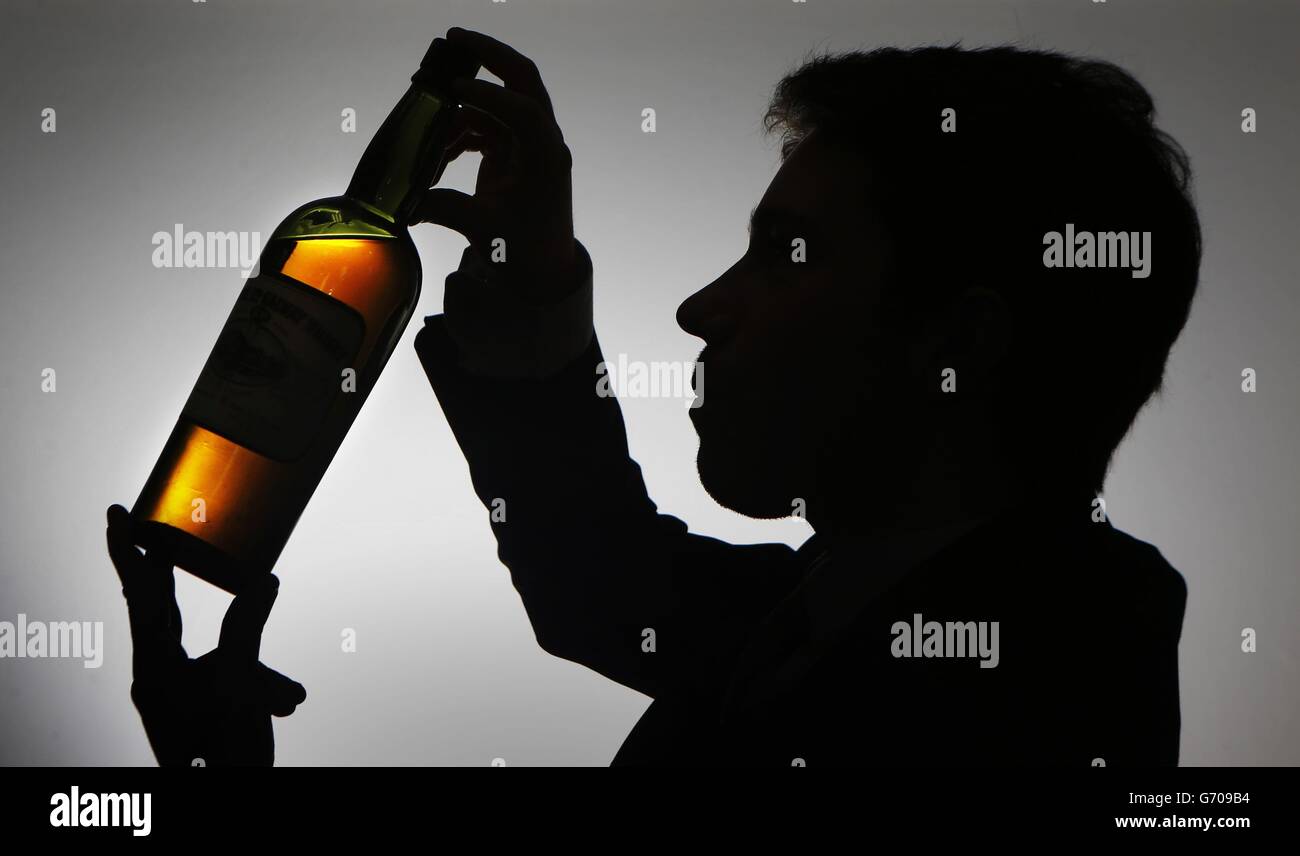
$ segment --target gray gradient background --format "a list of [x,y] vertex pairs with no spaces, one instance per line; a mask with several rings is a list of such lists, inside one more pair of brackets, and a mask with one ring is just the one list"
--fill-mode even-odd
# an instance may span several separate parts
[[[78,661],[0,660],[0,764],[152,764],[153,758],[128,697],[130,660],[125,608],[104,548],[104,508],[134,501],[242,283],[235,270],[155,270],[149,236],[180,221],[188,229],[269,231],[299,203],[342,191],[370,135],[399,96],[430,39],[453,24],[488,31],[538,61],[574,155],[576,229],[595,259],[597,324],[607,354],[646,360],[692,360],[700,344],[674,326],[674,307],[744,252],[746,217],[777,166],[776,142],[762,137],[759,120],[772,84],[812,47],[1014,42],[1101,56],[1132,70],[1155,94],[1162,123],[1191,153],[1206,241],[1201,294],[1171,363],[1165,395],[1147,409],[1119,455],[1105,493],[1115,525],[1157,545],[1186,578],[1190,592],[1181,649],[1183,764],[1300,764],[1296,674],[1300,489],[1295,274],[1298,4],[1287,2],[834,2],[543,2],[61,2],[5,2],[0,42],[0,169],[5,207],[0,235],[0,620],[104,620],[107,651],[103,668],[86,671]],[[416,231],[426,278],[418,315],[304,515],[277,569],[283,589],[264,638],[263,660],[306,684],[309,699],[291,719],[276,722],[279,764],[606,764],[649,700],[537,648],[452,438],[411,346],[421,316],[439,311],[442,281],[464,246],[460,237],[427,226]],[[800,521],[755,523],[716,507],[697,483],[694,435],[680,400],[624,401],[632,450],[661,509],[726,540],[801,542],[810,532]],[[228,597],[183,573],[177,579],[191,655],[212,647]],[[340,110],[351,105],[360,114],[357,134],[340,133]],[[1259,134],[1239,132],[1241,107],[1259,110]],[[473,161],[451,170],[446,183],[469,189]],[[1259,653],[1239,651],[1242,627],[1258,629]],[[58,109],[58,133],[40,134],[40,110]],[[658,110],[658,133],[640,133],[640,110]],[[1240,392],[1240,370],[1258,370],[1259,392]],[[58,392],[40,392],[42,368],[58,370]],[[343,627],[356,628],[359,651],[341,653]]]

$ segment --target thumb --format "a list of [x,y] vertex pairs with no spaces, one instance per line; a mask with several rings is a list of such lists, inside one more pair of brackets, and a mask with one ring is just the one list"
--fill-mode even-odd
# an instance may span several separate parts
[[477,243],[480,236],[482,221],[477,200],[471,195],[457,190],[446,188],[436,188],[427,190],[411,216],[411,225],[426,222],[444,226],[463,235],[472,243]]

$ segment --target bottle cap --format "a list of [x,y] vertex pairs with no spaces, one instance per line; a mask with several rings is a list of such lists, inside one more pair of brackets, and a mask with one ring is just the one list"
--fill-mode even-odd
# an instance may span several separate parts
[[474,78],[481,64],[463,49],[440,37],[434,39],[421,62],[420,69],[411,77],[412,81],[424,83],[438,89],[445,89],[453,79],[460,77]]

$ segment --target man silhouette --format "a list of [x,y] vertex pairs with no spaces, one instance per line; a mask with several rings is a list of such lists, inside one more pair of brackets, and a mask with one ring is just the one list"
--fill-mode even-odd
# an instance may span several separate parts
[[[814,58],[778,84],[766,121],[783,135],[783,163],[752,215],[746,255],[677,310],[681,327],[704,340],[708,395],[690,414],[700,438],[701,483],[720,504],[752,517],[781,518],[802,507],[816,534],[796,551],[780,544],[734,545],[689,532],[683,521],[658,513],[629,454],[617,399],[596,394],[601,350],[592,328],[592,261],[573,233],[569,172],[572,161],[536,66],[504,43],[456,28],[448,33],[503,82],[462,81],[454,91],[465,107],[456,150],[483,154],[475,193],[430,189],[416,219],[451,227],[470,240],[459,269],[447,278],[443,314],[427,318],[415,347],[469,465],[475,492],[488,507],[503,498],[511,511],[492,531],[542,647],[654,698],[614,763],[691,765],[1176,764],[1178,755],[1177,649],[1186,591],[1181,577],[1154,548],[1112,528],[1098,496],[1114,450],[1159,382],[1195,291],[1201,245],[1185,154],[1152,123],[1152,99],[1127,73],[1105,63],[1016,48],[883,50]],[[1146,279],[1071,245],[1071,267],[1045,265],[1046,235],[1069,227],[1071,234],[1149,234]],[[495,240],[505,240],[508,261],[490,262]]]

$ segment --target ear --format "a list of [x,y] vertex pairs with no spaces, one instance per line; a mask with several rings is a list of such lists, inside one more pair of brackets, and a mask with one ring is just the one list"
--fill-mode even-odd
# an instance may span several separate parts
[[912,363],[914,368],[928,378],[937,377],[947,368],[955,369],[964,381],[976,380],[988,374],[1005,359],[1010,347],[1012,321],[1009,307],[1004,297],[994,290],[984,286],[974,286],[965,290],[950,303],[946,310],[927,323],[923,332],[914,342]]

